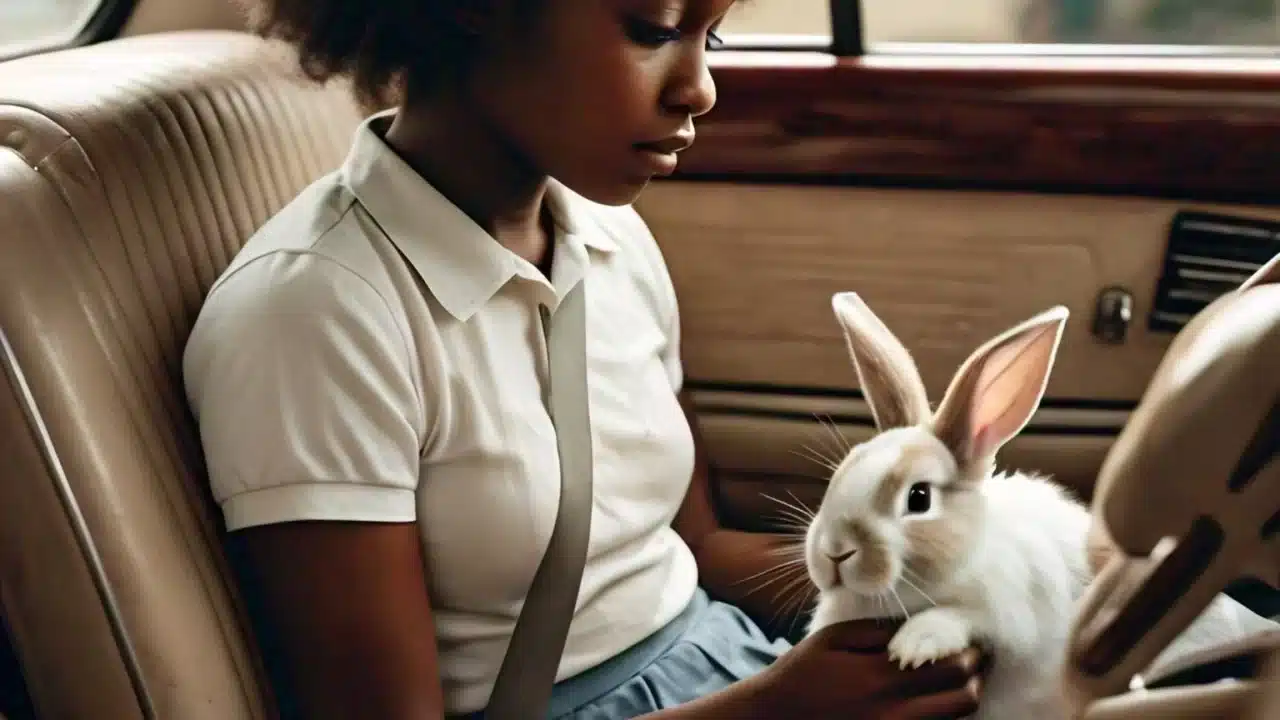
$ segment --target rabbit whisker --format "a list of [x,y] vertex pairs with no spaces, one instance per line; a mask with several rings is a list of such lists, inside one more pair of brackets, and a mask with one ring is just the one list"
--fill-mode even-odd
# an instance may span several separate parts
[[810,585],[808,589],[800,594],[793,613],[792,619],[788,627],[788,634],[793,634],[796,628],[796,624],[804,617],[806,607],[811,606],[818,593],[818,589],[814,586]]
[[802,544],[797,542],[769,549],[766,554],[779,557],[794,557],[803,560],[804,549]]
[[[938,603],[914,582],[909,579],[908,575],[911,571],[904,567],[904,572],[901,578],[901,581],[914,590],[933,606],[937,606]],[[917,580],[921,579],[917,575]]]
[[826,430],[829,437],[834,441],[835,447],[835,454],[842,457],[848,454],[852,444],[843,435],[840,431],[838,426],[829,415],[821,416],[814,414],[820,425]]
[[911,614],[902,600],[900,596],[894,588],[890,588],[889,592],[892,593],[893,598],[896,600],[903,613],[904,617],[907,619],[911,619]]
[[838,469],[839,463],[813,448],[807,445],[800,447],[800,451],[790,451],[794,454],[817,464],[832,473]]
[[792,490],[789,489],[785,492],[789,495],[795,506],[802,510],[807,517],[811,519],[816,516],[816,511],[808,507]]
[[797,599],[802,603],[809,587],[807,576],[800,576],[793,579],[780,591],[774,597],[774,611],[770,618],[770,624],[775,624],[784,619],[786,614],[792,611],[793,605],[797,605]]
[[890,614],[888,604],[888,600],[885,594],[882,592],[872,596],[875,601],[875,615],[878,617],[884,617]]
[[[812,521],[816,514],[797,499],[793,502],[783,499],[775,497],[766,493],[760,493],[763,497],[779,505],[784,509],[780,512],[788,513],[788,516],[795,519],[799,519],[806,523]],[[792,494],[793,499],[796,497]]]
[[777,512],[777,516],[782,519],[791,521],[800,526],[806,526],[811,522],[812,518],[794,510],[784,508]]
[[804,562],[803,558],[792,558],[784,561],[746,577],[740,579],[734,583],[738,584],[760,578],[773,573],[788,575],[795,571],[805,569],[800,567]]
[[780,528],[788,529],[798,533],[803,532],[807,532],[809,521],[799,517],[793,513],[779,512],[776,518],[775,525]]
[[780,600],[784,594],[795,591],[795,589],[803,583],[809,582],[807,575],[797,573],[792,575],[788,581],[782,589],[774,595],[773,600],[776,602]]

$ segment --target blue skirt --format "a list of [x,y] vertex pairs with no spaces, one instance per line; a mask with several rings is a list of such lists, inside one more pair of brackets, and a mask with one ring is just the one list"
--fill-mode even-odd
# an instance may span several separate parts
[[750,618],[735,606],[712,600],[700,587],[689,606],[678,618],[656,633],[620,655],[586,672],[558,683],[553,690],[550,717],[559,720],[622,720],[682,704],[717,691],[760,672],[791,647],[785,640],[770,640]]

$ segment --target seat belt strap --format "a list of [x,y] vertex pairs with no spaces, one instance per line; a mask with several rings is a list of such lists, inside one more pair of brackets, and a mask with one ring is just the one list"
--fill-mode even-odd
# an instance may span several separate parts
[[552,690],[575,608],[586,559],[593,504],[593,453],[587,385],[586,322],[586,277],[568,291],[553,316],[544,305],[541,310],[544,333],[547,339],[550,386],[548,407],[555,430],[560,469],[560,490],[557,514],[549,544],[537,569],[518,618],[484,716],[489,720],[533,720],[547,717]]

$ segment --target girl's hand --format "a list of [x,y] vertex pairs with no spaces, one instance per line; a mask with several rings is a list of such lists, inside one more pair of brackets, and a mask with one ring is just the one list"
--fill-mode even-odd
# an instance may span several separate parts
[[903,670],[889,658],[886,646],[900,625],[881,620],[859,620],[829,626],[806,638],[754,680],[759,681],[759,696],[766,717],[890,720],[913,720],[919,718],[961,718],[973,714],[978,706],[984,657],[975,649],[920,668]]

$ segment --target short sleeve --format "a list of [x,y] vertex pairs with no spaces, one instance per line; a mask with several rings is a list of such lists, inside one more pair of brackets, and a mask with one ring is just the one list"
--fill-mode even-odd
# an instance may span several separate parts
[[184,355],[184,377],[189,401],[198,423],[214,497],[222,508],[228,529],[303,520],[406,522],[415,520],[422,413],[414,382],[407,334],[380,293],[361,277],[327,257],[306,253],[274,253],[249,262],[219,283],[202,309]]

